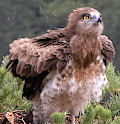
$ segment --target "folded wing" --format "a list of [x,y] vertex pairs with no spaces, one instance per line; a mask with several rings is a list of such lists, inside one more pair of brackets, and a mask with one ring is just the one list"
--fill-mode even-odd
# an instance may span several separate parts
[[38,37],[34,38],[23,38],[16,40],[12,43],[10,45],[10,52],[9,59],[8,63],[6,67],[10,69],[14,76],[21,78],[23,80],[25,80],[25,84],[23,90],[23,96],[26,96],[29,100],[30,98],[30,96],[33,95],[37,88],[38,88],[38,86],[41,91],[45,84],[42,84],[42,81],[44,78],[51,70],[56,68],[59,72],[63,70],[71,57],[69,42],[63,41],[61,39],[62,35],[61,32],[56,32],[59,33],[55,35],[50,35],[54,33],[55,34],[55,31],[51,32],[46,35],[42,35]]
[[103,48],[101,52],[103,59],[103,60],[106,66],[109,62],[112,62],[115,55],[115,51],[112,41],[108,39],[108,37],[104,35],[101,35],[100,37],[101,43],[102,41]]

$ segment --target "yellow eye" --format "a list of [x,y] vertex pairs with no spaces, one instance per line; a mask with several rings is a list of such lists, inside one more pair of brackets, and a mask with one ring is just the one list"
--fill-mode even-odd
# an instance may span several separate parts
[[85,20],[89,20],[89,16],[84,16],[83,19]]

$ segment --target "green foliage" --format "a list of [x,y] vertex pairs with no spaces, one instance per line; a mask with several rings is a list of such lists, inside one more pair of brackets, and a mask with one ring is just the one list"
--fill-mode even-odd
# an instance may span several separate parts
[[111,111],[108,109],[104,109],[103,106],[99,105],[98,104],[95,108],[95,112],[96,114],[95,115],[98,119],[99,123],[100,121],[106,123],[112,116]]
[[120,92],[120,88],[119,90],[120,86],[120,75],[118,72],[116,75],[115,70],[115,69],[112,64],[109,64],[107,67],[107,72],[106,70],[107,74],[107,75],[109,83],[109,89],[108,89],[110,93],[111,91],[112,95],[114,92]]
[[112,123],[110,124],[120,124],[120,117],[115,117]]
[[88,106],[85,110],[85,114],[81,117],[81,124],[90,124],[94,121],[95,113],[95,112],[92,105]]
[[63,112],[59,112],[55,113],[52,113],[50,116],[55,124],[63,124],[66,118],[66,114]]
[[100,123],[100,124],[109,122],[110,119],[111,121],[111,111],[109,109],[105,109],[100,105],[96,105],[98,106],[94,107],[92,105],[88,106],[85,110],[85,114],[81,117],[81,124],[87,124]]
[[109,83],[109,87],[110,88],[106,89],[111,95],[110,99],[108,99],[110,100],[106,102],[105,107],[110,109],[112,111],[112,115],[113,117],[117,115],[118,114],[120,114],[119,109],[120,111],[120,103],[119,105],[120,101],[120,75],[118,72],[116,75],[115,70],[112,64],[109,64],[107,68],[107,75]]
[[110,100],[106,102],[105,106],[104,104],[105,107],[110,109],[112,113],[112,117],[115,117],[116,115],[120,115],[120,94],[115,95],[111,96]]
[[0,112],[11,111],[16,110],[14,109],[23,110],[28,110],[30,108],[30,104],[29,103],[26,99],[22,99],[22,88],[23,84],[21,80],[13,77],[11,73],[6,71],[5,67],[4,66],[3,64],[0,68]]

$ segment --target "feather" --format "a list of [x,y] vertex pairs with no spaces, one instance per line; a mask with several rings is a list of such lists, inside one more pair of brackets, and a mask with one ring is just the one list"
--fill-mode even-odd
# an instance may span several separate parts
[[47,70],[53,66],[55,66],[58,60],[56,59],[49,59],[51,60],[46,60],[43,64],[41,68],[41,70],[45,71],[46,70]]
[[100,37],[101,43],[102,41],[103,48],[101,52],[101,53],[103,57],[103,61],[104,60],[106,66],[109,62],[112,62],[115,55],[115,51],[114,47],[112,43],[113,42],[109,40],[107,36],[103,35],[101,35]]
[[62,71],[63,67],[64,69],[65,67],[67,64],[67,62],[66,61],[59,60],[57,64],[57,69],[61,71]]
[[17,59],[18,58],[18,54],[11,54],[10,59],[13,60]]
[[40,59],[38,59],[36,67],[38,67],[36,69],[38,70],[36,72],[39,74],[40,73],[42,69],[41,68],[43,64],[44,63],[38,60]]
[[25,59],[24,60],[26,64],[30,64],[31,56],[30,55],[26,55]]

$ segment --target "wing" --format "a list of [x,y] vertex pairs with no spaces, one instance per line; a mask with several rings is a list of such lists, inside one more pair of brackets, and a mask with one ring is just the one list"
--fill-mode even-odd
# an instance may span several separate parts
[[101,52],[103,60],[106,66],[109,62],[112,62],[115,55],[115,50],[111,40],[109,40],[107,36],[103,35],[100,36],[101,43],[102,41],[103,48]]
[[38,37],[29,39],[30,38],[23,38],[16,40],[12,43],[10,45],[10,52],[9,59],[8,63],[6,67],[10,69],[14,76],[21,78],[23,80],[25,80],[25,84],[23,90],[23,96],[25,96],[29,99],[31,99],[35,92],[38,87],[40,87],[39,91],[40,89],[41,91],[45,84],[42,84],[42,81],[44,78],[52,69],[57,68],[58,71],[62,71],[66,65],[69,60],[71,56],[69,42],[62,41],[62,40],[60,39],[64,37],[62,36],[60,31],[60,33],[57,32],[59,35],[52,35],[50,34],[55,33],[55,30],[53,33],[51,30],[51,33],[46,34],[48,35],[42,35]]

